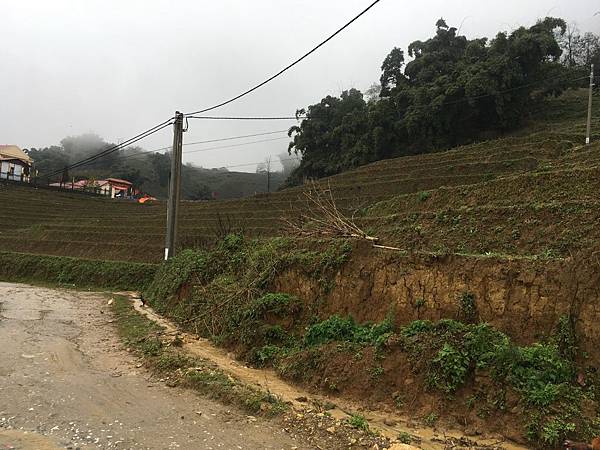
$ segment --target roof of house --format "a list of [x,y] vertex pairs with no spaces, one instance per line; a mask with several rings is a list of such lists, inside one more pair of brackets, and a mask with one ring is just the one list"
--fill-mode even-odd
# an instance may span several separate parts
[[114,178],[108,178],[105,180],[114,183],[130,185],[132,185],[132,183],[126,180]]
[[30,164],[34,161],[17,146],[13,145],[0,145],[0,160],[12,160],[16,159],[24,162]]

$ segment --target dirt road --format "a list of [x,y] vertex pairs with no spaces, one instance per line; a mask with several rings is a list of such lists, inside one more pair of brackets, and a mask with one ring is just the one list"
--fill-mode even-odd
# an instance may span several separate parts
[[100,449],[280,449],[303,448],[273,422],[257,420],[185,390],[167,387],[151,377],[122,346],[111,322],[110,310],[104,297],[98,295],[4,283],[0,283],[0,449],[54,450],[62,448]]

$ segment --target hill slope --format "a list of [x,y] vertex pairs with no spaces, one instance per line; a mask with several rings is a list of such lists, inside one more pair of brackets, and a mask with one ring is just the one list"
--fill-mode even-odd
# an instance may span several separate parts
[[[595,195],[599,189],[599,144],[583,147],[585,127],[585,92],[572,92],[552,101],[529,125],[528,129],[507,137],[457,148],[449,151],[380,161],[318,182],[322,188],[331,190],[340,209],[356,216],[357,223],[384,243],[410,251],[537,256],[561,256],[597,241],[600,233],[596,226],[600,213]],[[165,204],[141,205],[2,184],[0,191],[3,213],[0,219],[0,250],[151,262],[159,261],[163,253],[165,222]],[[281,218],[307,209],[302,187],[242,199],[212,202],[183,202],[180,219],[180,246],[203,245],[230,231],[239,231],[251,236],[288,235]],[[600,137],[600,119],[594,119],[595,141]],[[593,113],[598,117],[600,106],[597,102]]]

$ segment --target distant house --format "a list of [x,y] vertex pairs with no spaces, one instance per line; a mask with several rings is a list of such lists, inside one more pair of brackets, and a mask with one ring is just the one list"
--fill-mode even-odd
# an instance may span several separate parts
[[51,186],[60,187],[73,190],[83,190],[93,192],[113,198],[131,198],[135,193],[132,183],[126,180],[114,178],[108,178],[104,180],[82,180],[74,182],[60,183],[52,183]]
[[5,179],[15,181],[29,182],[33,160],[17,146],[13,145],[0,145],[0,179]]
[[127,198],[133,196],[133,186],[131,182],[121,179],[112,178],[108,178],[105,180],[100,180],[97,182],[106,182],[104,189],[111,198]]

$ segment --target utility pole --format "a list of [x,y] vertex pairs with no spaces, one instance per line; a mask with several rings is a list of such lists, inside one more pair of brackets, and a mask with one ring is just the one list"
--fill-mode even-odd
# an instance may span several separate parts
[[271,168],[271,156],[269,156],[267,160],[266,166],[267,168],[267,192],[269,195],[270,191],[270,186]]
[[592,106],[593,91],[594,83],[594,66],[592,63],[591,66],[589,91],[588,109],[587,124],[586,141],[586,145],[589,145],[591,141],[591,128]]
[[169,184],[169,193],[167,211],[167,230],[164,259],[167,260],[175,255],[175,249],[177,238],[178,209],[180,200],[181,182],[182,149],[183,139],[183,114],[178,111],[175,114],[173,145],[171,160],[171,168]]

